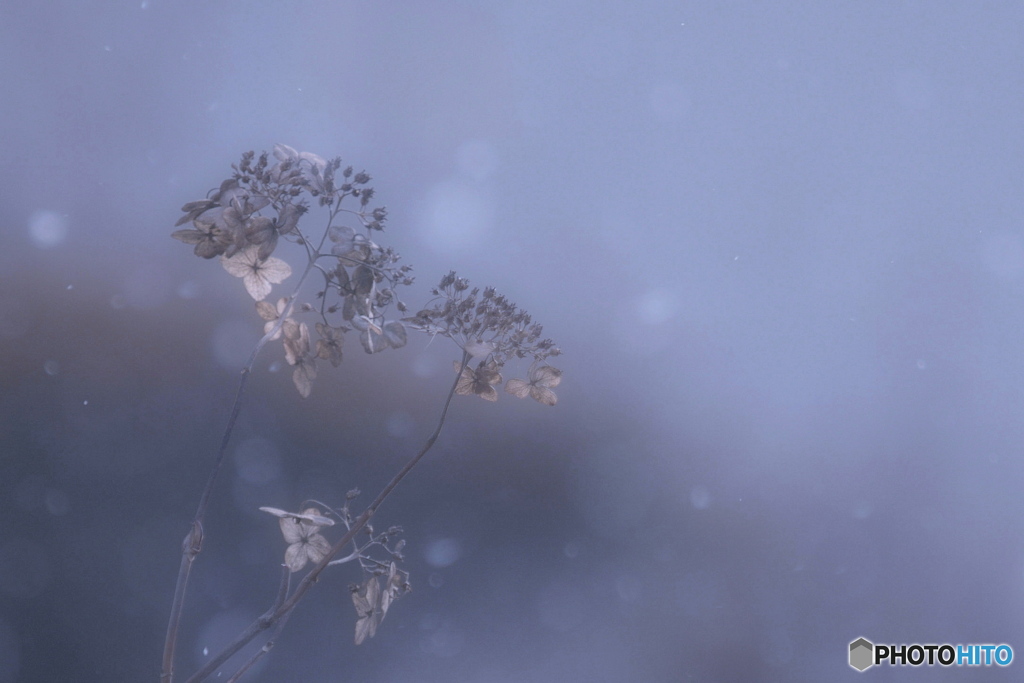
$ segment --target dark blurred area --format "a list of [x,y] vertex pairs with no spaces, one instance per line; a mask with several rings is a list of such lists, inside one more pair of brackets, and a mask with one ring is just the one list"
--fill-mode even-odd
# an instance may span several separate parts
[[[296,610],[272,652],[245,681],[859,681],[847,662],[848,643],[1004,643],[1024,649],[1022,530],[1024,210],[1024,6],[1006,3],[418,2],[130,2],[0,3],[0,182],[0,681],[156,681],[182,541],[220,440],[242,367],[263,326],[239,281],[169,237],[181,206],[217,186],[244,151],[283,143],[368,170],[391,219],[384,239],[416,267],[417,282],[405,297],[414,310],[448,269],[498,289],[531,313],[564,350],[558,406],[458,396],[437,446],[378,512],[376,526],[403,525],[413,592],[395,603],[375,638],[355,648],[349,584],[361,580],[355,567],[335,567]],[[190,585],[177,669],[181,681],[273,602],[285,543],[263,505],[295,510],[308,498],[339,506],[354,486],[367,504],[434,428],[459,349],[415,334],[406,348],[368,357],[351,338],[340,369],[324,366],[309,400],[297,396],[277,344],[257,359]],[[881,667],[863,674],[875,680],[1016,681],[1017,664],[1002,667]]]

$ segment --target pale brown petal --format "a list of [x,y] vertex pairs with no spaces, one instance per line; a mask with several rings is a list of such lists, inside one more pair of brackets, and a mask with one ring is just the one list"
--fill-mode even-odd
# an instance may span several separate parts
[[509,379],[505,386],[505,391],[510,394],[518,398],[525,398],[530,392],[530,385],[525,380],[519,379]]
[[285,560],[285,564],[291,572],[296,572],[301,570],[307,563],[308,559],[305,547],[302,543],[295,543],[286,548]]
[[382,332],[388,343],[391,347],[397,349],[403,347],[407,342],[407,334],[404,325],[398,321],[391,321],[383,325]]
[[300,542],[303,537],[304,532],[301,526],[301,522],[293,516],[280,517],[279,523],[284,539],[287,543],[292,544]]
[[534,386],[530,388],[530,397],[544,405],[553,406],[557,403],[557,397],[555,393],[549,389],[542,386]]
[[530,383],[543,387],[555,387],[559,385],[562,377],[562,371],[550,365],[542,365],[538,367],[531,367],[529,374],[530,379]]
[[321,534],[313,534],[307,539],[306,550],[309,560],[314,563],[320,562],[331,550],[331,545]]
[[311,358],[306,358],[293,370],[293,382],[301,396],[304,398],[308,398],[311,392],[313,382],[316,378],[317,374],[316,368]]
[[355,644],[359,645],[368,637],[373,637],[380,622],[381,615],[379,610],[380,590],[377,577],[371,576],[363,584],[352,591],[352,598],[358,617],[355,629]]
[[190,228],[178,230],[172,233],[171,237],[187,244],[194,245],[199,243],[207,239],[207,234],[195,229]]
[[263,320],[270,322],[275,322],[279,317],[276,307],[265,301],[256,301],[256,308],[258,313]]

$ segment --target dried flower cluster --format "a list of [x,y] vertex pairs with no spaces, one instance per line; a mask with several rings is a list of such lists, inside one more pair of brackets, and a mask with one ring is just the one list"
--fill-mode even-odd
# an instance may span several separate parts
[[448,273],[432,291],[435,298],[432,306],[419,311],[415,316],[402,319],[411,326],[426,333],[450,338],[471,358],[481,358],[475,367],[454,363],[455,371],[461,373],[456,389],[459,395],[476,395],[488,401],[497,401],[498,395],[494,387],[502,381],[501,370],[508,359],[532,357],[534,361],[529,370],[529,380],[511,379],[504,385],[507,392],[519,398],[529,396],[546,405],[555,405],[557,397],[551,389],[560,383],[562,372],[555,367],[540,363],[549,357],[559,355],[560,351],[551,339],[541,338],[543,327],[532,321],[531,316],[488,286],[482,291],[475,287],[471,289],[467,279],[459,277],[453,271]]
[[[367,525],[364,529],[366,538],[362,545],[354,541],[354,551],[346,557],[332,561],[331,565],[344,563],[358,559],[366,579],[362,583],[349,586],[357,617],[355,632],[355,644],[359,645],[368,637],[372,638],[393,602],[411,590],[408,572],[400,570],[397,563],[405,560],[402,551],[406,541],[399,539],[402,529],[394,526],[379,534],[374,533],[372,526]],[[294,513],[270,507],[261,507],[260,510],[278,517],[281,530],[288,547],[285,552],[284,563],[292,573],[302,570],[308,563],[317,564],[331,551],[331,544],[320,532],[321,528],[335,525],[334,519],[322,514],[318,507],[305,508],[302,513]],[[327,506],[328,513],[342,522],[350,530],[354,521],[348,504],[360,493],[356,489],[348,492],[345,505],[337,511]],[[382,549],[388,559],[377,559],[369,552],[376,547]]]
[[[381,534],[374,535],[373,526],[367,525],[364,530],[369,541],[364,548],[374,544],[381,546],[390,556],[388,561],[380,561],[360,551],[359,560],[364,573],[370,575],[360,584],[351,584],[349,588],[357,616],[354,644],[359,645],[368,637],[372,638],[391,605],[397,599],[412,590],[408,573],[399,569],[397,563],[405,560],[402,553],[405,543],[404,539],[394,540],[402,531],[400,527],[393,526]],[[348,492],[345,505],[339,512],[347,528],[351,528],[354,521],[349,505],[360,492],[355,489]],[[383,577],[384,585],[382,590],[378,577]]]
[[382,591],[377,574],[372,575],[361,584],[350,585],[351,596],[357,613],[357,621],[355,629],[355,644],[360,645],[368,635],[372,638],[393,601],[411,589],[403,575],[396,567],[396,563],[390,562]]
[[261,507],[260,510],[267,512],[279,518],[279,524],[285,540],[289,545],[285,553],[285,564],[291,572],[298,572],[309,562],[318,563],[327,555],[331,547],[326,538],[319,533],[320,529],[325,526],[333,526],[333,519],[322,516],[318,508],[307,508],[301,513],[293,513],[270,507]]
[[[267,323],[265,330],[274,340],[283,336],[286,360],[293,368],[293,382],[302,396],[308,398],[317,375],[316,359],[329,361],[335,368],[341,363],[344,334],[354,330],[367,354],[404,346],[408,337],[402,321],[385,318],[385,312],[393,302],[401,313],[408,309],[396,296],[395,287],[412,284],[411,267],[399,264],[400,255],[370,238],[373,233],[383,231],[388,214],[384,207],[368,208],[374,193],[368,173],[341,168],[340,158],[327,161],[317,155],[278,144],[273,151],[274,164],[266,151],[256,158],[254,152],[246,152],[229,177],[208,198],[184,204],[178,226],[191,222],[192,227],[175,231],[171,236],[194,247],[195,255],[208,259],[219,256],[224,269],[243,280],[246,289],[257,303],[257,312]],[[310,266],[323,278],[317,305],[307,304],[297,307],[292,297],[281,298],[275,306],[264,302],[274,286],[293,274],[289,263],[272,255],[282,239],[304,246]],[[325,232],[316,241],[300,229],[300,220],[309,210],[308,199],[328,211]],[[313,314],[316,342],[310,334],[310,323],[296,321],[293,314]],[[343,215],[352,218],[354,225],[335,225]],[[347,209],[345,201],[358,199],[358,208]],[[333,245],[329,251],[321,251],[328,239]]]

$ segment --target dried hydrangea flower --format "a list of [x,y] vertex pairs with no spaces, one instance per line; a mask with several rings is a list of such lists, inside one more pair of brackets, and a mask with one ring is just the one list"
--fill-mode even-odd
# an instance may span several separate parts
[[[336,367],[342,362],[343,335],[355,327],[364,348],[370,353],[405,346],[408,337],[403,323],[384,315],[393,304],[404,314],[408,307],[397,297],[396,288],[413,283],[410,265],[400,265],[397,252],[370,239],[369,233],[383,231],[387,216],[386,208],[367,206],[374,195],[369,174],[342,167],[340,158],[328,159],[278,143],[271,153],[246,152],[232,168],[234,173],[203,199],[184,204],[178,226],[192,221],[193,227],[175,231],[173,237],[193,246],[196,254],[209,259],[218,255],[225,270],[242,280],[248,292],[258,302],[257,311],[265,322],[264,335],[278,328],[271,339],[285,338],[288,362],[294,367],[293,380],[301,395],[308,396],[317,371],[314,359],[328,360]],[[309,262],[303,278],[312,271],[324,277],[319,307],[306,304],[281,321],[288,300],[279,301],[276,306],[264,302],[275,284],[283,282],[292,272],[290,265],[271,255],[283,240],[305,247]],[[318,240],[302,232],[299,220],[309,211],[308,197],[329,211],[325,234]],[[307,343],[301,336],[297,319],[316,310],[320,319],[308,322],[310,331],[316,323],[318,336],[313,351],[297,348]],[[333,259],[321,250],[327,236],[334,242]],[[343,201],[358,199],[358,207],[342,208]],[[343,212],[350,225],[334,223]],[[333,261],[329,267],[320,264],[323,257]],[[331,317],[340,313],[341,321]]]
[[332,519],[322,516],[318,508],[308,508],[300,514],[292,513],[269,507],[260,507],[261,510],[279,517],[279,522],[285,541],[290,544],[285,552],[285,564],[291,572],[300,571],[308,562],[317,563],[330,552],[330,543],[319,533],[320,527],[334,525]]
[[554,406],[557,402],[557,396],[551,389],[560,383],[562,374],[561,370],[549,365],[539,365],[536,360],[531,366],[528,373],[529,382],[519,379],[509,379],[505,386],[507,392],[519,398],[524,398],[528,395],[535,400],[545,405]]
[[316,346],[316,357],[321,359],[330,361],[334,367],[338,367],[342,361],[342,349],[346,328],[340,327],[334,327],[318,322],[315,326],[317,332],[320,337],[317,341]]
[[221,261],[224,268],[233,276],[242,278],[247,291],[256,301],[262,301],[270,292],[273,284],[279,284],[291,275],[291,267],[283,260],[273,257],[263,259],[259,258],[259,246],[250,246],[230,257],[222,256]]
[[[456,393],[460,395],[477,395],[488,401],[497,401],[498,395],[493,385],[501,383],[502,378],[495,364],[482,362],[475,370],[469,367],[462,367],[462,371],[456,386]],[[453,361],[453,367],[457,373],[462,365],[457,361]]]
[[[178,230],[172,233],[172,237],[187,244],[195,245],[194,251],[196,255],[206,259],[210,259],[225,253],[232,243],[232,237],[213,222],[197,218],[193,220],[194,228]],[[196,203],[185,204],[186,208]]]
[[350,587],[351,595],[357,614],[357,622],[355,628],[355,644],[360,645],[368,636],[372,638],[375,634],[378,626],[383,616],[380,607],[380,591],[379,582],[376,576],[370,576],[362,585]]
[[357,621],[355,629],[355,644],[359,645],[368,637],[373,637],[378,627],[385,617],[391,604],[399,597],[411,590],[407,573],[399,570],[393,561],[388,566],[388,574],[384,581],[384,589],[381,590],[379,578],[374,574],[361,584],[350,586],[351,595],[357,614]]

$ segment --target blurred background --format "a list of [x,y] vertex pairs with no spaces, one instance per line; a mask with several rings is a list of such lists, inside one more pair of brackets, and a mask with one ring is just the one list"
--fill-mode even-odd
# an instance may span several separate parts
[[[301,605],[251,681],[859,681],[846,661],[849,642],[1024,644],[1023,464],[1024,164],[1024,5],[968,2],[467,2],[68,0],[0,3],[0,681],[156,681],[180,548],[223,429],[242,365],[263,326],[239,280],[169,237],[181,205],[217,186],[243,152],[284,143],[367,170],[391,216],[385,239],[415,267],[418,281],[404,297],[415,311],[448,269],[500,291],[529,311],[564,350],[556,408],[504,396],[495,404],[459,396],[439,444],[378,512],[377,526],[403,525],[413,592],[394,605],[374,639],[353,647],[352,567],[330,571]],[[339,505],[354,486],[366,504],[432,431],[459,351],[447,341],[412,334],[407,348],[370,357],[350,338],[339,370],[325,365],[309,400],[298,398],[276,344],[260,355],[207,524],[207,539],[188,594],[177,672],[187,675],[271,603],[285,544],[260,504],[295,510],[308,497]],[[1018,662],[1005,669],[874,669],[872,680],[1012,681]]]

